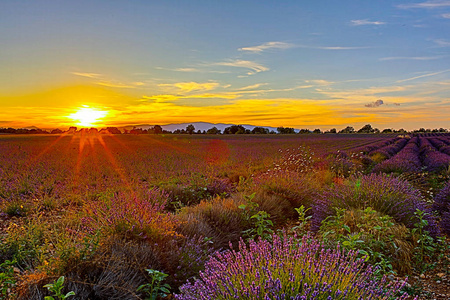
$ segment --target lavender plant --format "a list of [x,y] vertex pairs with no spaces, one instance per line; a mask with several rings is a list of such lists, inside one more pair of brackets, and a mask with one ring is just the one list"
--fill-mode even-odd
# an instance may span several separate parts
[[180,288],[181,293],[174,297],[180,300],[223,299],[347,299],[390,299],[394,297],[398,299],[406,299],[407,295],[398,295],[403,284],[399,282],[388,282],[385,277],[380,280],[375,279],[373,275],[373,268],[365,265],[364,261],[356,257],[357,253],[350,251],[346,256],[341,249],[324,249],[320,243],[308,236],[304,236],[300,242],[294,237],[281,236],[274,235],[272,243],[266,240],[250,241],[248,247],[242,240],[239,244],[239,251],[226,251],[215,255],[208,261],[204,272],[200,272],[200,278],[193,282],[187,283]]
[[[370,174],[360,177],[362,178],[352,177],[347,183],[334,186],[321,194],[315,203],[313,207],[312,230],[317,231],[320,227],[323,220],[330,216],[334,215],[334,208],[355,209],[363,209],[370,207],[382,214],[393,217],[396,222],[403,223],[409,228],[413,228],[417,220],[415,215],[416,209],[427,212],[429,211],[421,201],[420,192],[412,187],[407,181],[385,175]],[[436,221],[433,215],[429,214],[425,217],[428,223],[426,229],[433,236],[437,236],[439,231],[436,225]]]

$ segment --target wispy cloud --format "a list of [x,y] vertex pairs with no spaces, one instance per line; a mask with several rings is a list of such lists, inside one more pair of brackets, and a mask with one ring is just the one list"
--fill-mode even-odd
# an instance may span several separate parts
[[240,51],[252,52],[255,53],[260,53],[267,50],[274,49],[286,49],[294,47],[295,45],[287,43],[281,42],[268,42],[258,46],[245,47],[237,49]]
[[433,1],[427,1],[418,3],[402,4],[396,6],[399,8],[405,9],[416,8],[432,9],[436,8],[449,7],[450,5],[450,1],[446,0],[437,0]]
[[258,83],[260,84],[256,84],[247,86],[237,89],[238,91],[249,90],[253,90],[265,85],[267,85],[267,83]]
[[263,72],[270,70],[269,68],[255,62],[246,60],[229,60],[231,61],[220,62],[212,64],[212,65],[223,66],[234,67],[250,69],[251,71],[247,72],[247,75],[252,75],[256,73]]
[[384,101],[380,99],[377,100],[371,103],[367,104],[365,104],[365,107],[369,107],[373,108],[374,107],[378,107],[384,104]]
[[377,21],[370,21],[367,19],[362,19],[360,20],[351,20],[351,25],[355,26],[372,25],[385,25],[386,23],[387,22]]
[[437,39],[433,41],[439,46],[442,47],[449,47],[450,45],[450,41],[442,39]]
[[378,59],[381,61],[400,60],[416,60],[421,61],[434,60],[443,58],[443,56],[420,56],[418,57],[386,57]]
[[321,86],[334,84],[335,82],[325,80],[321,79],[317,80],[305,80],[306,83],[308,83],[316,85],[321,85]]
[[99,78],[103,75],[96,73],[80,72],[71,72],[71,74],[78,76],[90,78]]
[[450,71],[450,69],[449,69],[441,71],[432,73],[430,73],[413,77],[401,80],[396,81],[396,83],[400,83],[414,80],[427,77],[435,76],[440,74],[445,73]]
[[213,90],[220,86],[220,84],[216,82],[196,83],[198,82],[177,82],[179,83],[169,84],[160,84],[157,86],[164,87],[173,87],[177,88],[180,92],[185,92],[187,93],[195,91],[208,91]]
[[441,14],[442,19],[443,18],[450,19],[450,13],[444,13],[446,14]]

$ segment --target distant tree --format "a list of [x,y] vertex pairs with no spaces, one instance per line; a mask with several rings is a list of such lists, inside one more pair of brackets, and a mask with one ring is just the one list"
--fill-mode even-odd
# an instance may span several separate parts
[[203,132],[200,130],[201,129],[197,130],[197,134],[201,134]]
[[245,129],[245,134],[251,134],[251,130],[249,129]]
[[355,131],[353,127],[349,126],[347,126],[347,127],[343,129],[340,131],[338,132],[341,133],[354,133]]
[[299,132],[299,134],[309,134],[310,133],[309,129],[300,129]]
[[393,130],[389,128],[385,128],[387,129],[383,129],[382,132],[383,133],[393,133]]
[[62,130],[58,129],[53,129],[51,132],[51,134],[61,134],[64,132]]
[[439,132],[443,133],[448,132],[448,130],[443,128],[439,128]]
[[183,132],[179,129],[177,129],[172,132],[175,134],[180,134]]
[[251,133],[254,134],[267,134],[269,133],[269,129],[262,127],[256,127],[252,129]]
[[193,134],[195,130],[195,129],[194,125],[191,124],[186,127],[186,132],[189,134]]
[[374,128],[373,131],[374,134],[379,134],[380,132],[381,131],[377,128]]
[[314,129],[313,132],[314,134],[318,134],[322,133],[320,129],[316,128],[318,129]]
[[98,129],[96,128],[90,128],[89,131],[89,133],[98,133]]
[[272,130],[268,133],[271,134],[275,134],[277,133],[273,130]]
[[75,133],[77,131],[77,127],[70,127],[68,131],[68,133]]
[[229,127],[226,127],[224,130],[224,134],[244,134],[245,132],[245,128],[241,125],[233,125]]
[[374,130],[370,124],[366,124],[368,125],[365,125],[360,129],[356,132],[361,133],[373,133],[374,131]]
[[155,134],[159,134],[163,133],[163,130],[161,126],[160,125],[156,125],[151,129],[153,129],[153,133]]
[[219,134],[221,133],[221,129],[220,131],[217,127],[213,127],[209,129],[205,132],[208,134]]
[[333,128],[329,130],[329,133],[336,134],[337,132],[336,128]]
[[106,129],[110,132],[108,133],[115,134],[121,134],[121,131],[116,127],[107,127]]
[[284,127],[277,127],[277,132],[280,134],[295,134],[295,130],[294,128]]

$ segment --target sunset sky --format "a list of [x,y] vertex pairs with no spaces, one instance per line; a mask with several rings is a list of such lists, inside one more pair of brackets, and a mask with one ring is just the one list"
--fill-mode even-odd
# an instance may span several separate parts
[[450,1],[342,0],[269,1],[151,0],[76,0],[0,0],[0,127],[17,127],[66,128],[73,125],[114,126],[192,122],[228,123],[301,128],[341,129],[349,125],[357,129],[369,123],[378,128],[408,129],[450,127]]

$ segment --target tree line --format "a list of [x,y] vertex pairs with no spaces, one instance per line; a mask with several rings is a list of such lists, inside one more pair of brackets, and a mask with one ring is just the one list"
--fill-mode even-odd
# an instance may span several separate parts
[[147,129],[139,128],[134,128],[130,130],[126,129],[121,130],[117,127],[107,127],[99,130],[96,128],[84,128],[70,127],[66,132],[59,129],[55,129],[50,131],[39,129],[28,129],[0,128],[0,134],[58,134],[67,133],[71,134],[80,133],[120,134],[207,134],[291,134],[342,134],[365,133],[396,133],[400,134],[415,133],[445,133],[450,131],[444,128],[434,129],[430,129],[420,128],[416,130],[408,131],[401,129],[397,130],[390,128],[384,129],[381,131],[377,128],[373,128],[369,123],[356,131],[353,126],[348,126],[338,131],[334,128],[324,131],[317,128],[313,130],[305,129],[296,130],[290,127],[277,127],[276,131],[263,127],[255,127],[251,130],[241,125],[232,125],[224,129],[223,132],[215,126],[207,130],[196,130],[194,125],[190,124],[184,129],[177,129],[173,131],[164,130],[160,125],[156,125]]

